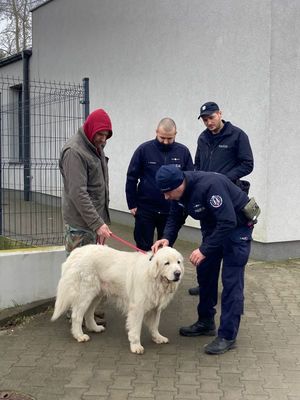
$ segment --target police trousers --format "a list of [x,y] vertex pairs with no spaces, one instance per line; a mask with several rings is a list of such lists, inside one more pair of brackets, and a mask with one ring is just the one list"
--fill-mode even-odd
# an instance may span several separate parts
[[[252,233],[252,227],[242,226],[234,229],[230,235],[224,240],[222,244],[213,254],[208,256],[197,268],[197,276],[199,287],[199,297],[198,312],[199,320],[204,319],[213,319],[216,312],[215,308],[218,300],[218,288],[219,276],[222,262],[222,268],[221,277],[223,288],[221,296],[221,310],[220,323],[217,336],[230,340],[236,339],[240,323],[241,316],[244,310],[244,277],[245,267],[248,260],[251,247]],[[206,233],[203,231],[203,241],[205,242]]]
[[145,251],[149,251],[154,242],[154,235],[156,229],[156,234],[157,240],[162,238],[163,233],[166,223],[168,217],[168,213],[161,213],[154,211],[148,210],[138,207],[137,212],[135,216],[134,239],[138,248]]

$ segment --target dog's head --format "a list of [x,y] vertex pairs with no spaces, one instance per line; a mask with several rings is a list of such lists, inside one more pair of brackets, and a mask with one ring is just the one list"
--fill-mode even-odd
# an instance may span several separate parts
[[158,250],[154,255],[152,260],[155,265],[155,277],[159,277],[167,283],[176,282],[180,282],[184,272],[183,258],[181,254],[176,250],[170,247],[163,247]]

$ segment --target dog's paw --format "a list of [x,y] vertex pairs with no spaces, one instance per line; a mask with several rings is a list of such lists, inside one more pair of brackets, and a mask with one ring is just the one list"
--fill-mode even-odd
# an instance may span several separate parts
[[79,342],[86,342],[90,340],[90,337],[86,334],[82,334],[84,335],[80,335],[76,337],[76,340]]
[[95,332],[99,333],[105,331],[106,328],[105,327],[101,325],[97,325],[93,330]]
[[132,353],[141,354],[145,353],[144,352],[144,347],[142,345],[138,344],[131,344],[130,347]]
[[152,337],[152,339],[155,343],[159,344],[168,343],[169,341],[169,339],[168,338],[163,336],[159,334],[157,335]]

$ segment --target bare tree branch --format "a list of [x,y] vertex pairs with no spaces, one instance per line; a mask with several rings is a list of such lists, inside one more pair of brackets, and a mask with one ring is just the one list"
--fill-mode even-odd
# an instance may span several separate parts
[[0,0],[0,58],[12,55],[21,51],[31,46],[31,32],[32,30],[30,9],[46,1],[44,0]]

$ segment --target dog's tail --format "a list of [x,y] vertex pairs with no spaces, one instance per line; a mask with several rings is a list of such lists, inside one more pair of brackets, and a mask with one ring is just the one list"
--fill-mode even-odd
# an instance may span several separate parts
[[55,303],[54,312],[51,318],[51,321],[55,321],[57,319],[70,308],[71,304],[71,300],[70,297],[64,287],[64,280],[62,277],[58,285],[57,294]]

